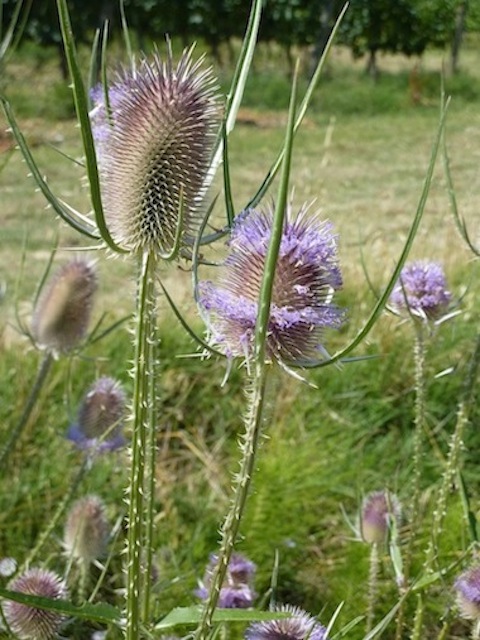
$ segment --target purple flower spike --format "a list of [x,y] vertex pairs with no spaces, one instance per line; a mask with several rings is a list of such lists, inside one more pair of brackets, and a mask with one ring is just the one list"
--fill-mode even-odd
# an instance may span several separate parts
[[[338,263],[336,238],[330,223],[320,221],[317,216],[307,214],[308,208],[305,204],[295,218],[288,206],[280,248],[272,295],[267,343],[267,353],[270,360],[276,359],[286,363],[299,364],[312,359],[317,360],[324,352],[321,341],[324,328],[340,328],[345,314],[331,303],[332,293],[342,287],[342,279]],[[200,283],[200,302],[210,314],[212,342],[220,346],[228,357],[242,356],[248,359],[252,355],[256,322],[258,313],[258,300],[273,221],[273,210],[259,211],[250,209],[238,217],[232,230],[229,246],[230,251],[223,268],[223,277],[218,285],[208,282]]]
[[362,539],[369,544],[378,544],[385,543],[392,519],[398,524],[401,519],[401,506],[399,501],[395,494],[383,490],[373,492],[367,495],[363,502],[360,521],[360,531]]
[[104,87],[97,87],[90,93],[94,106],[90,114],[98,161],[105,217],[114,240],[125,249],[134,252],[145,250],[167,253],[173,249],[179,223],[179,210],[183,212],[181,231],[184,242],[191,239],[198,225],[205,193],[205,186],[220,119],[214,78],[210,69],[201,69],[202,60],[193,63],[190,50],[185,52],[175,68],[170,50],[164,62],[157,54],[151,62],[144,59],[136,67],[125,70],[108,89],[108,109],[106,103]]
[[[58,612],[40,609],[10,600],[5,600],[3,604],[3,611],[7,622],[18,638],[22,640],[49,640],[56,637],[61,625],[66,618]],[[65,582],[53,572],[38,568],[32,568],[13,580],[8,586],[9,590],[15,591],[24,594],[39,596],[55,600],[69,598]]]
[[[256,569],[256,565],[242,555],[234,552],[230,560],[224,583],[220,591],[218,606],[221,608],[239,608],[244,609],[252,606],[256,595],[252,585]],[[212,554],[202,582],[199,587],[195,590],[195,595],[203,600],[207,599],[212,578],[219,558],[216,554]]]
[[455,582],[454,587],[457,593],[457,602],[461,615],[466,618],[476,620],[480,619],[480,566],[476,566],[468,570],[459,576]]
[[438,263],[425,261],[417,261],[406,265],[402,270],[399,281],[393,290],[390,299],[391,306],[398,312],[408,311],[423,320],[437,320],[445,313],[451,300],[451,294],[447,289],[446,281],[443,269]]
[[245,635],[246,640],[327,640],[327,629],[322,625],[312,616],[300,608],[289,605],[282,605],[275,608],[274,611],[292,614],[287,618],[253,623],[248,628]]
[[125,395],[119,383],[110,377],[102,377],[95,382],[84,397],[77,416],[77,422],[70,427],[67,434],[67,438],[75,443],[78,448],[98,452],[111,451],[123,446],[125,442],[122,432],[125,413]]

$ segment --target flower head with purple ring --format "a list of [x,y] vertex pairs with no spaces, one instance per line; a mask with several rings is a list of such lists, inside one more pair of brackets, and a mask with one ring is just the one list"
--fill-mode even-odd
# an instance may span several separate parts
[[276,607],[274,611],[291,614],[286,618],[280,618],[273,620],[252,623],[247,629],[245,636],[246,640],[327,640],[327,629],[312,616],[300,608],[289,605],[282,605]]
[[[219,595],[218,606],[221,608],[237,608],[244,609],[252,606],[256,595],[252,585],[256,569],[256,565],[241,554],[237,553],[233,553],[229,562],[226,576]],[[216,554],[212,554],[203,579],[199,586],[195,591],[195,595],[204,601],[208,598],[209,590],[213,575],[217,565],[218,557]]]
[[480,620],[480,566],[476,566],[468,570],[459,576],[455,582],[454,587],[457,593],[457,604],[462,616],[468,619]]
[[[2,604],[3,612],[6,620],[16,636],[22,640],[51,640],[56,637],[60,628],[66,617],[57,611],[50,611],[38,608],[11,600],[5,600]],[[68,598],[68,591],[65,583],[61,578],[51,571],[39,568],[31,568],[11,581],[8,586],[9,590],[28,595],[38,596],[56,600]]]
[[[338,263],[336,236],[332,232],[332,225],[309,213],[305,204],[295,217],[288,205],[280,247],[272,293],[266,352],[269,359],[295,364],[318,359],[325,353],[322,343],[323,330],[327,328],[340,328],[344,319],[344,312],[331,303],[332,293],[342,287],[342,279]],[[273,222],[273,209],[262,210],[249,209],[236,218],[228,245],[229,252],[223,267],[223,275],[218,285],[208,281],[199,284],[200,304],[208,312],[212,343],[219,346],[228,357],[244,356],[248,361],[252,354],[258,310],[258,302]]]
[[125,395],[119,382],[109,377],[101,377],[90,388],[84,397],[79,409],[76,423],[70,426],[66,437],[73,442],[78,448],[92,451],[98,453],[114,450],[123,446],[125,442],[122,432],[125,413]]
[[396,495],[386,490],[370,492],[363,501],[360,517],[360,534],[363,540],[370,544],[378,544],[386,541],[388,532],[390,528],[392,520],[399,525],[401,518],[401,505]]
[[390,297],[390,305],[397,312],[407,312],[425,321],[438,319],[445,314],[451,301],[451,294],[447,289],[446,278],[442,267],[437,262],[421,261],[415,261],[406,265],[402,270],[399,280],[395,286]]
[[145,250],[167,253],[173,249],[179,225],[182,240],[188,242],[193,237],[201,217],[205,193],[205,186],[220,121],[216,83],[211,69],[202,69],[202,59],[196,62],[192,61],[192,49],[185,51],[175,67],[169,43],[168,52],[164,61],[157,53],[152,60],[143,59],[135,67],[124,70],[107,89],[98,85],[90,92],[93,105],[90,117],[98,162],[105,219],[114,240],[122,247],[132,252]]

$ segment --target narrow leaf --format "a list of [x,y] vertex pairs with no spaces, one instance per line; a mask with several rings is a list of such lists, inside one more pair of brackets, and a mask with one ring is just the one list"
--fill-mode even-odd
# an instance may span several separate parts
[[99,239],[94,226],[83,223],[71,215],[67,209],[53,193],[41,173],[32,155],[24,137],[17,124],[12,110],[7,100],[0,96],[0,99],[13,134],[25,160],[40,190],[54,210],[60,217],[72,227],[81,233],[93,239]]
[[[231,609],[216,609],[213,618],[213,622],[242,622],[265,621],[291,617],[291,614],[287,612],[274,612],[253,610]],[[190,607],[180,607],[174,609],[155,625],[155,630],[165,630],[180,625],[192,625],[196,624],[200,621],[203,609],[200,605]]]
[[107,624],[114,624],[119,626],[121,622],[121,612],[111,605],[104,603],[100,603],[92,604],[86,603],[81,606],[76,606],[65,600],[57,600],[18,592],[0,588],[0,597],[44,610],[54,611],[70,617],[74,617]]

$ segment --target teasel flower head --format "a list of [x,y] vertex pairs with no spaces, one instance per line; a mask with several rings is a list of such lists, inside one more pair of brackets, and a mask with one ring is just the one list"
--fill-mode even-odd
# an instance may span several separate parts
[[[224,582],[221,588],[218,602],[218,606],[222,608],[247,608],[252,607],[256,594],[253,588],[253,582],[256,570],[256,565],[244,556],[238,553],[233,553],[230,559]],[[194,593],[203,600],[207,599],[213,575],[217,565],[218,557],[216,554],[212,554],[203,579],[199,586]]]
[[108,89],[108,107],[106,103],[104,87],[96,87],[91,95],[94,106],[90,115],[98,160],[105,218],[111,234],[118,245],[132,252],[146,250],[164,254],[172,252],[179,228],[184,245],[191,241],[201,216],[205,193],[205,186],[220,121],[216,84],[211,69],[202,68],[202,59],[196,62],[192,61],[192,49],[185,51],[175,67],[169,43],[168,52],[164,61],[157,53],[151,61],[144,59],[135,67],[118,74],[116,80]]
[[245,636],[246,640],[327,640],[327,629],[312,616],[300,608],[289,605],[280,605],[275,608],[274,611],[291,614],[289,617],[266,621],[252,623],[247,629]]
[[64,548],[69,556],[85,564],[89,564],[103,556],[105,552],[108,536],[108,524],[106,518],[104,505],[101,499],[93,494],[77,500],[70,509],[68,514],[64,532]]
[[[332,232],[332,225],[310,214],[305,204],[296,216],[292,215],[291,206],[287,209],[272,293],[266,350],[269,359],[294,364],[318,359],[325,355],[322,339],[325,328],[340,328],[345,314],[331,302],[333,292],[342,287],[342,279],[338,263],[336,236]],[[212,343],[219,346],[228,357],[244,356],[247,361],[252,356],[258,309],[258,301],[273,222],[273,209],[262,210],[248,209],[236,219],[229,242],[229,253],[222,270],[223,274],[219,284],[204,282],[199,285],[200,303],[208,313]]]
[[[33,606],[19,603],[12,600],[3,600],[3,613],[8,624],[17,637],[23,640],[49,640],[57,636],[59,630],[65,619],[63,615],[55,611],[49,611],[37,608]],[[8,586],[9,590],[28,595],[39,596],[55,600],[68,598],[68,593],[65,582],[53,572],[39,568],[31,568],[10,582]]]
[[475,620],[480,620],[480,566],[475,566],[461,574],[454,583],[454,587],[456,591],[458,608],[461,614],[464,618]]
[[401,511],[401,505],[396,495],[386,490],[381,490],[370,493],[364,498],[360,515],[360,534],[362,539],[369,544],[379,544],[386,541],[392,522],[400,524],[402,514]]
[[403,268],[398,282],[395,286],[390,297],[390,306],[397,313],[409,313],[413,316],[423,321],[436,321],[446,313],[452,298],[451,294],[447,289],[446,278],[442,267],[437,262],[421,261],[414,261]]
[[45,286],[34,309],[31,326],[32,336],[39,347],[56,355],[71,351],[78,346],[87,334],[97,285],[97,276],[93,263],[82,259],[74,259],[59,269]]
[[101,377],[92,385],[84,397],[79,409],[76,422],[68,429],[67,438],[75,443],[79,448],[96,452],[112,451],[126,444],[122,433],[125,415],[126,401],[124,392],[119,382],[109,377]]

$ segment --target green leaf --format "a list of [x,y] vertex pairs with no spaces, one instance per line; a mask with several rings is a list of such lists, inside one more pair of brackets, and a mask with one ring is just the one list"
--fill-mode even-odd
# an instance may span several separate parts
[[105,624],[114,624],[121,627],[121,612],[111,605],[104,603],[100,603],[92,604],[86,603],[80,606],[76,606],[65,600],[57,600],[18,592],[0,588],[0,597],[6,599],[11,600],[40,609],[58,612],[70,617],[74,617],[99,622]]
[[72,227],[83,234],[93,239],[99,239],[94,226],[86,223],[84,218],[80,219],[71,215],[71,210],[66,206],[54,195],[40,171],[31,153],[27,143],[17,124],[12,110],[7,100],[0,96],[1,102],[13,134],[34,179],[42,193],[57,214]]
[[112,250],[119,254],[128,252],[115,243],[106,225],[101,198],[100,186],[95,149],[88,108],[88,100],[81,74],[66,0],[57,0],[58,12],[65,52],[72,81],[75,107],[80,128],[86,161],[87,174],[90,188],[90,194],[98,229],[102,238]]
[[[264,621],[290,617],[292,615],[287,612],[276,612],[240,609],[216,609],[212,620],[217,623],[224,622],[241,622]],[[203,610],[203,606],[194,606],[190,607],[179,607],[174,609],[162,619],[154,625],[155,630],[163,630],[182,625],[196,625],[200,621]]]

